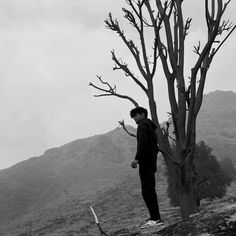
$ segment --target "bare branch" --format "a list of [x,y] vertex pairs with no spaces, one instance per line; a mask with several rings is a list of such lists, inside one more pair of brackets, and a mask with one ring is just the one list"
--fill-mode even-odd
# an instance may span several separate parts
[[192,18],[187,18],[184,28],[184,37],[185,39],[188,34],[189,29],[190,29]]
[[[159,56],[162,58],[162,63],[164,63],[163,67],[166,74],[170,74],[166,60],[167,59],[166,54],[167,50],[164,44],[161,42],[160,37],[160,30],[161,30],[165,15],[166,14],[161,14],[159,11],[157,17],[154,17],[154,10],[152,10],[151,6],[149,2],[150,1],[145,1],[145,4],[149,14],[152,24],[153,30],[154,28],[155,37],[153,53],[153,69],[152,67],[151,77],[153,78],[154,75],[156,70],[157,60]],[[157,57],[157,53],[159,50],[159,54]]]
[[108,28],[118,33],[119,35],[122,34],[122,30],[121,32],[118,21],[115,19],[115,21],[112,17],[112,15],[113,14],[109,13],[108,17],[109,18],[104,21],[107,28]]
[[154,52],[153,59],[153,66],[151,74],[152,79],[153,78],[155,74],[157,66],[157,60],[159,57],[160,56],[156,54],[158,54],[158,42],[156,38],[155,37],[153,52]]
[[228,0],[224,5],[223,8],[222,13],[224,13],[228,5],[231,1],[232,0]]
[[201,42],[199,41],[197,46],[194,46],[194,51],[193,49],[194,53],[195,53],[200,56],[201,54],[200,50],[201,46]]
[[208,4],[208,0],[205,0],[205,17],[207,25],[208,30],[209,32],[210,26],[208,18],[209,20],[210,18],[210,16]]
[[101,77],[102,76],[97,76],[97,77],[100,81],[102,84],[106,85],[111,89],[109,91],[115,92],[116,88],[116,86],[115,84],[113,89],[112,87],[109,83],[102,80]]
[[[162,2],[161,0],[156,0],[156,5],[161,15],[163,15],[163,20],[165,28],[166,39],[167,43],[169,57],[170,63],[172,67],[172,68],[175,72],[177,69],[177,64],[176,59],[174,55],[173,40],[172,36],[171,25],[168,17],[166,14],[166,13],[168,6],[168,1],[166,0],[163,7]],[[171,10],[172,12],[172,7]],[[160,50],[159,51],[160,53]]]
[[94,97],[102,97],[109,96],[113,96],[113,94],[97,94],[99,95],[94,95]]
[[145,87],[134,75],[130,70],[128,67],[128,65],[124,63],[117,59],[116,55],[115,54],[114,50],[110,52],[112,53],[112,59],[116,64],[117,65],[113,68],[114,70],[121,69],[124,71],[126,76],[130,76],[134,81],[136,84],[140,86],[145,93],[147,93],[147,89]]
[[[174,81],[175,77],[174,75],[177,69],[176,66],[176,58],[174,57],[174,53],[172,40],[171,29],[169,19],[174,8],[174,1],[171,1],[170,5],[171,3],[169,14],[167,14],[167,9],[169,5],[167,0],[162,7],[162,3],[160,0],[156,0],[156,5],[159,12],[159,14],[157,18],[154,17],[152,8],[151,7],[149,1],[146,1],[145,3],[149,13],[152,23],[154,27],[154,31],[157,42],[157,47],[162,64],[163,68],[168,84],[169,96],[172,112],[176,114],[178,109],[177,103],[175,95],[175,90]],[[164,23],[166,33],[168,48],[163,44],[163,42],[160,37],[160,30],[163,24]],[[168,56],[169,56],[170,62],[169,64],[168,60]],[[170,67],[170,63],[172,67],[172,71],[171,71]],[[157,23],[158,19],[160,21]]]
[[112,87],[108,82],[104,82],[101,78],[102,77],[98,76],[97,77],[100,81],[102,84],[107,85],[109,89],[105,89],[93,84],[91,81],[89,84],[89,86],[91,86],[100,91],[105,92],[105,93],[97,95],[93,95],[96,97],[113,96],[119,97],[120,98],[129,100],[135,107],[138,107],[138,103],[132,98],[130,96],[119,94],[116,92],[116,87],[115,85],[113,89]]
[[235,25],[228,34],[225,38],[220,44],[218,47],[211,56],[213,58],[216,53],[217,53],[220,48],[232,33],[235,29],[236,27],[236,25]]
[[131,133],[128,131],[126,126],[124,120],[118,121],[119,125],[120,124],[127,134],[133,137],[136,137],[136,135],[132,133]]
[[140,2],[136,2],[132,0],[128,0],[126,1],[128,5],[130,5],[133,10],[135,14],[139,19],[140,21],[142,20],[145,25],[149,27],[152,27],[152,25],[148,23],[148,22],[143,16],[141,19],[139,12],[134,5],[133,2],[135,2],[135,4],[139,7],[137,8],[142,7],[143,7],[144,4],[146,0],[142,0],[142,2],[138,1]]
[[165,12],[169,6],[169,10],[170,8],[168,15],[167,13],[168,17],[169,18],[170,18],[172,13],[173,13],[174,7],[175,7],[175,3],[174,0],[171,0],[169,4],[168,3],[166,0],[165,5],[165,10],[166,8]]
[[218,33],[220,36],[224,31],[228,31],[233,27],[233,23],[228,20],[229,21],[226,21],[224,20],[219,28]]
[[122,8],[123,12],[125,13],[124,18],[125,18],[130,22],[133,27],[134,25],[134,29],[135,27],[136,29],[140,34],[140,29],[132,12],[131,12],[125,8]]
[[206,60],[213,43],[214,43],[215,39],[218,34],[218,31],[220,23],[221,18],[223,14],[222,7],[222,1],[218,1],[218,9],[215,20],[213,17],[214,17],[215,14],[213,9],[212,11],[212,15],[210,15],[208,5],[208,0],[205,0],[206,19],[208,27],[208,40],[203,49],[193,69],[192,70],[193,77],[196,77],[196,75],[198,71],[201,66],[203,61]]
[[139,5],[139,9],[140,21],[140,30],[139,34],[141,43],[142,52],[143,56],[143,60],[146,68],[146,74],[148,75],[149,79],[151,74],[149,65],[148,60],[146,48],[146,45],[144,35],[144,27],[143,18],[142,5]]
[[146,71],[145,71],[141,62],[140,55],[140,53],[138,49],[135,45],[132,40],[128,40],[125,36],[123,31],[120,29],[118,21],[113,19],[111,13],[109,13],[108,19],[107,19],[104,21],[108,29],[110,29],[113,31],[117,32],[120,37],[121,37],[123,41],[126,45],[130,51],[133,56],[140,71],[144,78],[146,79],[147,77]]
[[[126,3],[131,6],[135,13],[138,18],[139,16],[138,12],[133,3],[135,1],[131,0],[126,0]],[[137,4],[136,1],[135,3]]]
[[177,11],[175,9],[173,16],[174,14],[174,27],[173,25],[174,31],[173,29],[174,35],[174,55],[176,59],[174,60],[178,61],[179,44],[178,29],[179,28],[178,19],[177,15],[178,15]]
[[[232,24],[228,22],[230,21],[224,22],[224,20],[220,27],[220,21],[226,6],[227,6],[229,2],[225,5],[223,11],[222,8],[222,2],[218,0],[218,10],[217,14],[216,19],[213,23],[212,21],[209,30],[212,31],[208,32],[209,36],[209,37],[208,41],[199,57],[199,59],[195,66],[196,71],[194,73],[196,74],[191,78],[196,77],[197,70],[201,69],[201,75],[197,93],[196,102],[193,109],[191,110],[195,113],[195,117],[196,116],[200,109],[202,102],[203,91],[204,89],[207,71],[210,66],[212,60],[215,55],[223,44],[235,29],[236,25],[232,28]],[[231,27],[232,29],[225,38],[216,49],[214,48],[209,52],[211,47],[214,42],[218,42],[215,39],[219,32],[228,31]],[[193,100],[192,97],[192,93],[191,96],[191,100]],[[209,18],[210,20],[210,16],[208,16]]]

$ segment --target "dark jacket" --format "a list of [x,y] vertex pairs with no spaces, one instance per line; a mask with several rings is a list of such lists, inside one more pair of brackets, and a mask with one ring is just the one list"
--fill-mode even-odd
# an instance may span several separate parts
[[158,151],[157,140],[157,136],[155,130],[157,128],[155,124],[149,119],[145,118],[138,123],[137,132],[137,152],[135,158],[135,159],[139,161],[139,163],[144,163],[149,162],[156,159]]

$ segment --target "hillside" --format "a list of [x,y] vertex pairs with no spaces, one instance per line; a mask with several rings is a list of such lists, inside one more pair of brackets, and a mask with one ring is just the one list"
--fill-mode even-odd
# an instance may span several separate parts
[[[60,147],[47,150],[42,156],[31,158],[10,168],[0,171],[0,235],[7,236],[45,235],[49,236],[80,235],[97,235],[97,229],[94,224],[93,217],[89,209],[90,204],[94,206],[106,227],[110,225],[109,232],[115,232],[122,228],[124,222],[136,225],[147,216],[141,197],[137,171],[130,168],[130,162],[134,156],[136,149],[136,142],[134,138],[127,135],[122,128],[118,128],[108,133],[74,141]],[[236,148],[234,144],[236,140],[236,128],[235,124],[236,110],[236,93],[217,91],[204,96],[203,106],[198,118],[198,140],[203,140],[214,149],[216,156],[220,158],[227,156],[233,159]],[[170,210],[174,218],[178,218],[177,209],[170,209],[169,202],[166,196],[166,182],[164,176],[165,169],[161,157],[158,158],[158,173],[157,177],[158,195],[162,211],[165,217],[169,217]],[[134,128],[128,127],[130,131],[135,132]]]
[[[130,161],[134,154],[135,148],[135,139],[125,134],[121,128],[118,128],[113,131],[103,135],[98,135],[85,139],[77,140],[61,147],[48,150],[41,156],[32,158],[0,172],[0,186],[1,190],[0,195],[0,235],[7,235],[6,224],[10,231],[9,235],[14,235],[15,229],[18,228],[17,224],[23,225],[23,231],[24,231],[29,219],[37,222],[35,225],[36,228],[47,223],[49,221],[61,216],[61,213],[65,207],[70,215],[70,210],[74,212],[75,202],[80,205],[80,201],[84,199],[91,199],[99,190],[103,190],[113,186],[121,182],[126,176],[130,168]],[[21,232],[22,226],[19,226],[19,232]],[[80,214],[80,209],[76,214]],[[43,214],[43,219],[39,216]]]
[[229,91],[215,91],[204,96],[203,103],[202,107],[199,114],[197,122],[197,140],[203,140],[213,149],[213,153],[220,159],[227,157],[231,158],[236,164],[236,144],[235,146],[236,140],[236,93]]

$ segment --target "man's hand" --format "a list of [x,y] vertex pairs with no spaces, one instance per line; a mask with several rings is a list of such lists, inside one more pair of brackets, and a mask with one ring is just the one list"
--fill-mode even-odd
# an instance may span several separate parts
[[132,169],[133,168],[137,168],[138,160],[134,159],[131,164]]

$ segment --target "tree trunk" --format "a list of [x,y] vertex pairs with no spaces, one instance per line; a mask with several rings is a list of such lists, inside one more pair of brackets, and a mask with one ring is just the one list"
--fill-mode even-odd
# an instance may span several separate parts
[[198,212],[197,196],[196,191],[195,182],[195,178],[194,167],[192,163],[187,163],[185,162],[183,167],[180,171],[179,186],[179,195],[180,207],[181,215],[183,219],[187,218],[192,214]]
[[[178,181],[179,191],[175,194],[179,194],[179,199],[181,214],[182,218],[188,218],[192,214],[198,211],[196,191],[195,190],[195,178],[193,164],[191,161],[185,161],[182,169],[179,169],[179,176],[176,172],[176,167],[173,161],[176,161],[175,157],[171,151],[170,144],[168,138],[163,136],[159,123],[156,110],[156,105],[151,87],[149,90],[148,99],[149,97],[149,105],[151,113],[152,120],[156,123],[158,128],[162,135],[158,137],[160,141],[160,145],[162,149],[166,149],[166,151],[172,155],[172,161],[167,157],[163,154],[164,159],[166,163],[168,170],[172,174],[168,180],[168,184],[175,185]],[[180,150],[182,150],[179,142],[176,146],[177,150],[177,153],[179,153],[179,158],[177,156],[178,161],[185,160],[180,155],[183,154]],[[192,156],[194,152],[190,152]]]

